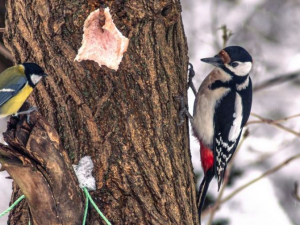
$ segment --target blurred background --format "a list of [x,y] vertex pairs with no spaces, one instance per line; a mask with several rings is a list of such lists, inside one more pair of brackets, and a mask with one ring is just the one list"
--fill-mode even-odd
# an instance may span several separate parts
[[[200,58],[211,57],[218,53],[223,47],[223,32],[220,28],[225,25],[233,34],[226,45],[239,45],[245,48],[252,56],[254,60],[254,66],[251,74],[253,85],[257,89],[254,91],[252,112],[264,118],[276,120],[295,115],[300,114],[300,25],[300,1],[288,0],[191,0],[182,2],[182,16],[188,43],[190,61],[194,66],[196,74],[194,81],[197,90],[205,77],[213,68],[212,66],[201,62]],[[295,182],[300,182],[300,157],[286,165],[282,169],[251,185],[220,206],[219,210],[216,211],[213,224],[217,225],[300,225],[300,201],[295,197],[294,190]],[[281,163],[292,156],[300,153],[300,116],[281,123],[286,130],[264,123],[248,124],[249,135],[245,140],[235,158],[228,185],[225,189],[222,199],[232,193],[239,187],[252,180]],[[191,147],[194,170],[198,177],[197,188],[203,176],[200,162],[199,145],[195,138],[191,136]],[[218,196],[217,183],[214,179],[210,185],[207,205],[212,206]],[[189,112],[193,112],[194,95],[190,89],[188,93],[189,105]],[[209,213],[203,220],[203,224],[208,224]],[[258,121],[258,118],[251,116],[249,121]]]
[[[223,48],[223,31],[221,27],[225,25],[233,34],[226,45],[239,45],[245,48],[252,56],[254,60],[254,67],[251,73],[252,80],[255,88],[252,112],[264,118],[276,120],[300,114],[300,43],[300,1],[290,0],[188,0],[182,0],[182,15],[189,48],[190,61],[194,66],[196,74],[194,82],[197,89],[205,77],[214,67],[200,62],[201,58],[213,56]],[[286,165],[278,171],[254,183],[221,205],[214,215],[213,225],[300,225],[300,202],[295,195],[295,182],[300,182],[300,160],[299,158]],[[225,189],[222,199],[241,186],[273,168],[292,156],[300,153],[300,116],[280,122],[280,127],[264,123],[248,124],[249,135],[245,140],[235,158],[228,185]],[[6,172],[0,172],[0,213],[8,207],[11,193],[11,180],[6,178]],[[191,136],[191,147],[194,170],[198,178],[198,187],[203,175],[201,168],[199,152],[199,144]],[[2,34],[0,34],[0,72],[12,65],[12,60],[7,50],[3,47]],[[207,199],[208,208],[212,206],[218,196],[216,180],[211,182]],[[0,0],[0,28],[4,27],[5,10],[4,5],[4,0]],[[193,93],[189,90],[188,95],[190,112],[192,112],[194,99]],[[5,225],[8,217],[0,218],[0,225]],[[203,220],[203,224],[208,224],[209,213]],[[251,116],[249,121],[258,121],[258,118]]]

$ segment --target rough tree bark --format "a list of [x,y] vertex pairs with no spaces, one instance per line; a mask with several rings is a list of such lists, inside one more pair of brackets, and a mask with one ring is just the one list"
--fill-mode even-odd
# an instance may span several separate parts
[[[42,66],[50,76],[38,86],[29,101],[38,107],[39,111],[58,132],[63,147],[67,152],[73,163],[77,163],[82,156],[91,155],[95,166],[94,175],[97,181],[97,190],[91,193],[97,204],[109,220],[114,224],[197,224],[197,213],[195,201],[195,184],[189,149],[187,124],[178,128],[178,113],[179,105],[175,97],[186,92],[188,58],[186,41],[181,18],[181,8],[179,0],[119,1],[102,1],[110,9],[114,22],[123,35],[129,38],[129,46],[117,72],[104,66],[100,68],[96,63],[89,61],[79,63],[73,61],[81,44],[83,24],[89,13],[100,7],[100,1],[92,0],[59,1],[51,0],[7,0],[6,6],[7,10],[6,23],[5,44],[11,51],[16,62],[33,61]],[[23,203],[12,213],[9,220],[11,224],[26,224],[28,215],[27,204]],[[88,224],[104,224],[95,211],[90,209]],[[15,185],[12,200],[16,199],[20,191]]]

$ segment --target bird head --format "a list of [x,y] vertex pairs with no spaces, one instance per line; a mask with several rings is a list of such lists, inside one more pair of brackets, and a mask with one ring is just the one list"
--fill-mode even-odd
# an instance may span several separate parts
[[222,69],[232,75],[241,76],[241,77],[246,76],[248,75],[252,67],[252,58],[250,54],[243,48],[239,46],[229,46],[220,51],[216,56],[209,58],[204,58],[200,60],[204,62],[211,64]]
[[34,63],[23,63],[25,74],[28,80],[29,84],[33,87],[41,80],[41,78],[48,76],[47,75],[40,66]]

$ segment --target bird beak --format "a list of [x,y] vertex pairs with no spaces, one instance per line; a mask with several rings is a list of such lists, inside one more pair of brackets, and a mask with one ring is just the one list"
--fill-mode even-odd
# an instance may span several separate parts
[[211,64],[215,66],[219,67],[223,65],[223,62],[221,58],[217,55],[216,56],[209,58],[204,58],[200,60],[203,61],[203,62]]
[[43,77],[47,77],[49,75],[45,73],[44,73],[40,75]]

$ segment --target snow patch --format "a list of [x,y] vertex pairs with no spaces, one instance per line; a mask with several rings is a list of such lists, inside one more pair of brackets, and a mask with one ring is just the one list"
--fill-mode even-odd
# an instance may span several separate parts
[[90,191],[92,191],[96,190],[96,183],[95,179],[92,175],[92,173],[94,166],[92,160],[90,156],[83,156],[85,157],[81,158],[78,164],[79,165],[73,165],[76,175],[78,179],[80,188],[86,188]]
[[7,145],[7,144],[4,140],[3,133],[6,132],[7,128],[7,124],[10,117],[7,116],[5,117],[0,118],[0,143]]
[[78,51],[75,61],[90,60],[97,62],[100,67],[103,65],[115,70],[118,70],[119,65],[123,57],[124,52],[126,52],[129,43],[129,39],[123,36],[121,32],[118,30],[113,22],[112,17],[109,11],[108,7],[104,9],[102,8],[96,10],[89,15],[85,21],[84,24],[82,45]]

